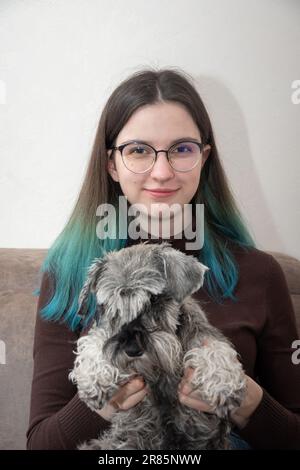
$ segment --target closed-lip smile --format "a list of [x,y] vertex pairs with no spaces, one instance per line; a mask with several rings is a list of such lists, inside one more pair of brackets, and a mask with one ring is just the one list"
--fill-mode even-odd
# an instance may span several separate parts
[[177,188],[173,189],[169,188],[153,188],[155,189],[144,188],[145,190],[153,192],[166,193],[173,192],[177,190]]
[[156,198],[166,198],[172,196],[179,188],[174,189],[168,188],[158,188],[152,189],[144,188],[148,193],[151,197]]

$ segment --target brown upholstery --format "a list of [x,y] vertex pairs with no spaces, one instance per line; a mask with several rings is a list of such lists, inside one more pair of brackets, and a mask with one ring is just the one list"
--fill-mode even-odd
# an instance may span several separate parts
[[[0,249],[0,351],[5,342],[6,356],[6,364],[1,364],[1,353],[0,357],[0,449],[24,449],[26,445],[26,431],[28,424],[30,392],[33,362],[32,357],[32,351],[34,327],[37,303],[37,298],[32,295],[33,290],[39,287],[40,276],[39,270],[47,250],[37,249]],[[270,253],[278,260],[282,267],[286,277],[296,312],[298,329],[300,332],[300,261],[284,254]]]

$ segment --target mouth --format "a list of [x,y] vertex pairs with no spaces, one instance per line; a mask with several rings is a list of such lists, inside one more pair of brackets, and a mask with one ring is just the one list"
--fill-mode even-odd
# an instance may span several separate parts
[[154,197],[166,197],[170,196],[174,194],[179,190],[177,189],[172,190],[170,189],[155,189],[153,190],[144,188],[145,191],[149,194]]

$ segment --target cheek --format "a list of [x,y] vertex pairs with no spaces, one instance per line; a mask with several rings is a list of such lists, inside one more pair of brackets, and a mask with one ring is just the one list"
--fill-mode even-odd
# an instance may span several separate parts
[[184,188],[184,192],[187,194],[195,193],[198,187],[200,179],[200,171],[198,170],[195,172],[191,172],[189,175],[188,173],[183,177],[182,182],[182,187]]
[[192,181],[191,187],[192,187],[194,192],[196,191],[199,185],[200,179],[200,174],[198,173],[199,174],[195,175]]
[[145,184],[144,178],[140,178],[133,174],[126,174],[128,175],[123,175],[120,179],[120,185],[122,189],[123,193],[128,199],[131,204],[134,203],[138,202],[138,200]]

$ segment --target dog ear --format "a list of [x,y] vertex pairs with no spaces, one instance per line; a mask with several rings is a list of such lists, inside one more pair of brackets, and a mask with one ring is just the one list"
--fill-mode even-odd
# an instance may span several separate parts
[[106,259],[99,258],[91,264],[88,270],[87,278],[83,286],[79,295],[78,302],[78,306],[77,315],[81,317],[82,319],[86,316],[87,312],[87,308],[88,300],[89,293],[93,293],[96,291],[96,287],[100,276],[104,270],[106,263]]
[[168,244],[161,244],[162,249],[161,253],[164,263],[164,269],[168,288],[176,300],[181,303],[184,299],[186,297],[199,289],[203,285],[205,272],[210,269],[198,261],[196,257],[187,255],[179,250],[173,248]]

